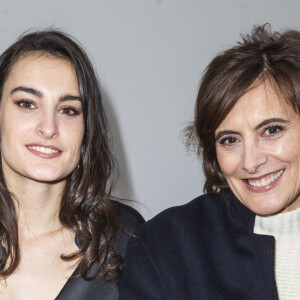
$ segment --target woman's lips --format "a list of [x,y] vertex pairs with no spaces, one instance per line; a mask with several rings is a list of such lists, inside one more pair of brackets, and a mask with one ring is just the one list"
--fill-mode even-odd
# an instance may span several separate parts
[[255,192],[262,192],[267,191],[275,187],[282,175],[284,171],[283,168],[282,170],[276,171],[276,172],[265,175],[258,178],[244,179],[243,181],[248,189]]
[[26,145],[26,148],[32,153],[40,157],[45,158],[55,158],[61,155],[62,154],[62,150],[54,146],[48,145],[37,145],[33,144],[31,145]]

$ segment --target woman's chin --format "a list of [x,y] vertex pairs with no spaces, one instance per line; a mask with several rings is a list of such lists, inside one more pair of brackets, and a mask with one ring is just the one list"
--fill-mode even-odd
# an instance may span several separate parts
[[283,212],[285,210],[286,206],[278,201],[262,201],[262,202],[254,204],[255,203],[251,203],[250,205],[245,204],[251,211],[258,215],[265,216],[272,215]]
[[31,172],[26,176],[27,178],[37,182],[43,182],[52,183],[64,180],[67,176],[64,174],[59,173],[61,172],[56,172],[52,170],[36,170],[35,172]]

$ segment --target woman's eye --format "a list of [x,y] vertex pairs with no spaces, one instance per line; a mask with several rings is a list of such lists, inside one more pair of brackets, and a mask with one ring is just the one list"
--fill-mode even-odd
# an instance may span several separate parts
[[226,137],[220,140],[220,144],[225,145],[229,145],[233,144],[237,142],[237,138],[233,137]]
[[60,108],[59,113],[64,114],[71,116],[79,115],[79,113],[76,109],[68,107],[66,108],[61,109]]
[[275,126],[270,126],[265,129],[264,134],[268,136],[270,136],[274,135],[279,132],[283,130],[283,127],[280,125],[273,125]]
[[17,105],[22,108],[27,109],[35,109],[36,107],[33,103],[27,100],[19,100],[21,101],[17,101]]

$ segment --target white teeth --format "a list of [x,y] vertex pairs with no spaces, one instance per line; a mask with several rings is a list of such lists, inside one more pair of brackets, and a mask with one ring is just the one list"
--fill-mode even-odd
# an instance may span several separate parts
[[269,184],[275,180],[282,175],[283,171],[282,169],[275,174],[270,175],[259,180],[247,180],[247,183],[252,186],[257,187],[261,187],[265,186]]
[[37,151],[47,154],[57,153],[58,151],[54,149],[50,148],[43,147],[37,146],[27,146],[27,148]]
[[261,183],[259,181],[255,184],[259,187],[261,186]]

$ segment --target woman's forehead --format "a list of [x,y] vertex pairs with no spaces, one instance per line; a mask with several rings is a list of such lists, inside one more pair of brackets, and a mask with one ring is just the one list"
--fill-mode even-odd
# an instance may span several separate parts
[[230,126],[238,127],[250,123],[253,127],[257,123],[269,118],[282,118],[284,119],[298,116],[293,109],[287,102],[281,94],[280,96],[271,85],[264,83],[250,89],[241,97],[238,100],[223,120],[218,127],[216,131],[222,128]]

